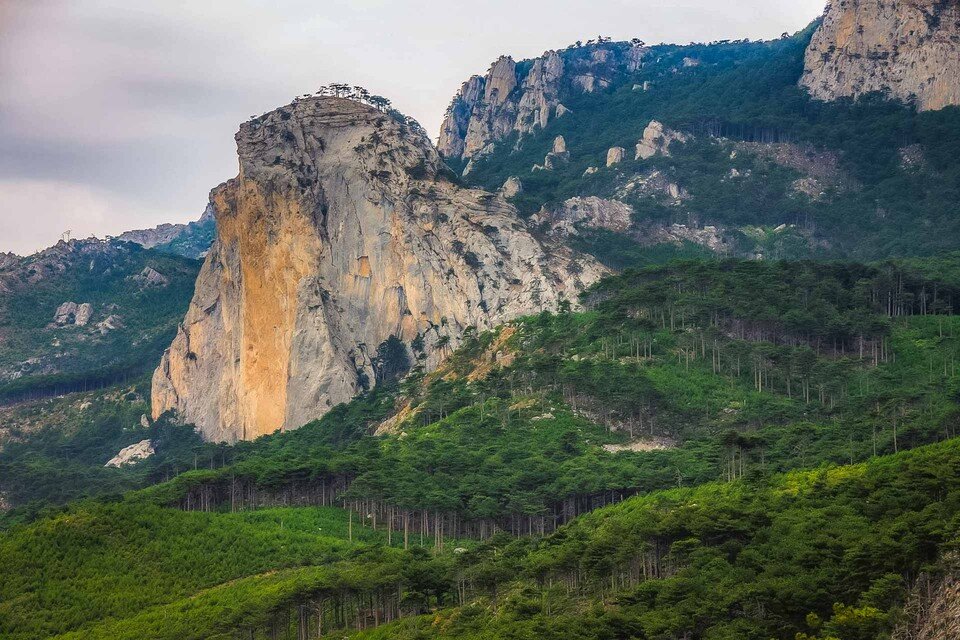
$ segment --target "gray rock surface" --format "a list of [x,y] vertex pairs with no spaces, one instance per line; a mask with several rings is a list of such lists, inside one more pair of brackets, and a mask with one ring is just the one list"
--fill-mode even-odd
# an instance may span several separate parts
[[442,124],[438,145],[440,153],[447,158],[472,158],[484,149],[515,132],[522,136],[544,127],[553,119],[564,115],[569,110],[560,103],[567,96],[592,92],[607,87],[639,68],[649,49],[622,42],[607,42],[594,45],[557,51],[549,51],[523,65],[517,65],[510,57],[502,57],[495,62],[484,76],[473,76],[464,83],[452,101]]
[[936,110],[960,103],[960,3],[955,0],[834,0],[830,5],[806,52],[804,73],[799,83],[814,97],[828,101],[843,97],[855,97],[879,91],[904,101],[915,103],[920,110]]
[[240,175],[213,190],[211,200],[216,213],[217,237],[199,276],[190,309],[153,377],[152,417],[171,411],[211,440],[232,441],[302,426],[377,381],[377,350],[392,336],[407,344],[422,342],[424,365],[433,369],[467,326],[490,327],[523,314],[556,307],[562,299],[575,300],[578,289],[598,279],[605,271],[593,260],[557,244],[545,244],[529,233],[514,208],[493,194],[459,187],[445,177],[443,161],[420,129],[350,100],[310,97],[243,124],[237,136]]

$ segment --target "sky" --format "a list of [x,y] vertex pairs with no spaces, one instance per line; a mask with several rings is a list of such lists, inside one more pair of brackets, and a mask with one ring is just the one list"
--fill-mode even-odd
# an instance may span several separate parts
[[240,123],[333,81],[359,85],[391,99],[397,108],[419,120],[435,139],[445,107],[462,82],[472,74],[482,74],[499,55],[508,54],[518,60],[601,35],[619,40],[637,37],[649,43],[682,43],[744,38],[766,39],[802,29],[822,12],[825,0],[403,0],[0,0],[0,250],[25,255],[55,243],[66,229],[75,237],[100,236],[200,217],[210,189],[238,172],[233,136]]

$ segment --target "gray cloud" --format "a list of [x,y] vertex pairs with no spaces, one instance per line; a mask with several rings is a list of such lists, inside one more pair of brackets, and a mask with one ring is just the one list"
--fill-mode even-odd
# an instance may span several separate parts
[[349,0],[267,2],[255,0],[0,0],[0,250],[28,251],[55,241],[61,230],[54,226],[77,199],[72,225],[88,220],[91,233],[115,233],[127,228],[195,218],[203,208],[208,190],[237,171],[232,137],[240,122],[332,81],[356,83],[391,98],[401,110],[417,118],[435,135],[445,107],[460,82],[505,52],[522,59],[600,33],[618,38],[640,37],[650,42],[683,42],[745,37],[764,38],[803,28],[823,9],[824,0],[531,0],[449,1],[440,5],[433,0]]

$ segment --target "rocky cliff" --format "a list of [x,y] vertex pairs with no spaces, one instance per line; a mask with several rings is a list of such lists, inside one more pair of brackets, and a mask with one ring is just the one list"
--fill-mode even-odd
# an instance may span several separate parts
[[494,194],[457,187],[447,176],[447,168],[420,128],[352,100],[311,97],[243,124],[236,137],[241,168],[238,177],[214,189],[210,198],[216,215],[217,237],[201,271],[189,311],[153,378],[153,416],[172,410],[212,440],[233,441],[300,426],[377,382],[385,370],[396,370],[407,357],[419,357],[432,368],[468,326],[488,327],[519,315],[555,306],[561,299],[573,299],[580,287],[598,278],[603,270],[594,262],[561,247],[543,245],[527,231],[513,207]]
[[464,83],[449,107],[442,125],[438,146],[443,157],[469,159],[491,149],[490,145],[515,132],[524,135],[543,127],[554,118],[562,116],[567,110],[562,101],[568,95],[591,92],[608,87],[639,68],[648,49],[623,42],[608,42],[547,52],[538,58],[518,63],[508,56],[496,60],[484,76],[473,76]]
[[935,110],[960,103],[960,0],[834,0],[827,8],[822,24],[816,32],[806,53],[805,69],[800,83],[816,98],[828,100],[880,91],[902,100],[915,103],[922,110]]

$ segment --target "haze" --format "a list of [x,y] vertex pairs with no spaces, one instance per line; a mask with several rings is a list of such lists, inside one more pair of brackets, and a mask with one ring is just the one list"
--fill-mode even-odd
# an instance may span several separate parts
[[67,228],[76,236],[116,234],[125,230],[196,219],[204,209],[209,189],[237,173],[233,136],[240,122],[331,82],[358,84],[392,99],[396,107],[419,120],[435,138],[444,109],[463,80],[486,69],[502,53],[521,59],[601,34],[618,40],[638,37],[650,43],[772,38],[804,27],[822,12],[824,0],[657,0],[430,2],[423,0],[308,1],[207,0],[200,2],[113,0],[0,0],[0,250],[27,254],[54,243]]

